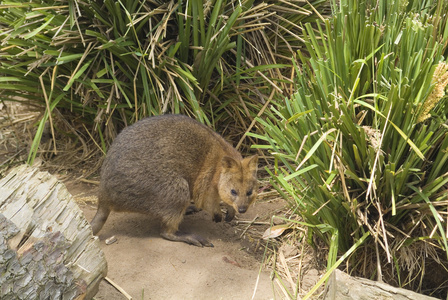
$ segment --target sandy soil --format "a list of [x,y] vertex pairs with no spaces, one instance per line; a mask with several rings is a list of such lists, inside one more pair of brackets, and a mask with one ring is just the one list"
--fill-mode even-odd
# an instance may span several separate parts
[[[201,212],[186,216],[181,226],[181,230],[197,233],[208,239],[214,244],[213,248],[192,246],[184,243],[167,241],[159,236],[159,224],[149,216],[138,214],[113,212],[99,234],[99,238],[108,263],[108,277],[134,299],[275,299],[282,299],[279,295],[274,295],[274,286],[271,280],[269,271],[262,267],[262,259],[264,248],[259,242],[259,236],[269,225],[250,226],[241,238],[242,232],[249,226],[245,224],[236,226],[235,222],[231,223],[214,223],[206,212]],[[96,190],[94,186],[84,184],[80,186],[67,184],[68,189],[74,196],[89,222],[96,212],[94,197]],[[240,220],[252,220],[258,215],[260,220],[269,221],[269,216],[286,205],[282,200],[277,199],[256,203],[246,214],[238,216]],[[104,280],[95,299],[113,300],[127,298]],[[107,246],[105,240],[115,235],[117,242]]]
[[[108,277],[134,299],[284,299],[285,293],[280,291],[278,281],[273,283],[269,270],[263,264],[264,243],[260,238],[262,234],[269,226],[228,223],[214,223],[204,211],[185,217],[181,230],[197,233],[208,239],[214,244],[215,248],[201,248],[177,242],[166,241],[159,236],[159,223],[148,216],[128,213],[112,213],[99,235],[100,243],[108,262]],[[9,169],[25,161],[33,135],[30,131],[31,124],[37,115],[18,105],[3,106],[0,102],[0,177],[7,173]],[[310,250],[304,252],[300,230],[298,236],[288,239],[294,243],[290,246],[282,240],[276,254],[284,260],[269,260],[270,266],[277,265],[276,270],[282,276],[291,278],[286,288],[293,290],[298,282],[301,296],[315,284],[322,272],[315,269],[314,256]],[[57,175],[66,185],[85,214],[88,221],[92,219],[96,211],[96,185],[65,182],[69,178],[81,178],[91,171],[87,165],[84,169],[65,171],[67,167],[55,168],[59,164],[63,164],[68,157],[60,154],[58,159],[52,161],[52,174]],[[262,196],[244,215],[238,216],[239,220],[251,221],[258,215],[257,222],[269,222],[272,215],[279,215],[286,203],[275,195],[271,198]],[[106,300],[126,299],[123,293],[119,292],[108,282],[103,281],[95,299]],[[105,240],[114,235],[118,241],[110,245],[106,245]],[[9,114],[4,114],[5,108],[9,108]],[[272,255],[270,248],[267,254]]]

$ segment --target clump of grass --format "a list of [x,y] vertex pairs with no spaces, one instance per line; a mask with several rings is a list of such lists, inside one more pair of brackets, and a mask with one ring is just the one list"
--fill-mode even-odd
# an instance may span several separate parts
[[[34,160],[45,125],[48,121],[53,134],[72,136],[74,141],[93,139],[83,145],[92,146],[105,152],[108,144],[121,128],[146,116],[167,113],[180,113],[187,114],[213,127],[219,126],[245,132],[250,122],[272,93],[282,94],[290,82],[290,61],[280,58],[288,56],[303,43],[293,38],[297,33],[297,22],[318,18],[313,9],[324,1],[292,1],[285,5],[280,1],[267,2],[250,0],[184,1],[168,1],[98,0],[24,1],[12,0],[0,5],[0,75],[0,101],[25,101],[41,106],[46,111],[40,122],[28,162]],[[280,55],[276,53],[277,46],[282,50]],[[53,153],[57,150],[53,144]]]
[[[259,137],[268,143],[259,147],[269,149],[279,163],[272,175],[274,184],[310,226],[314,235],[320,237],[329,247],[328,271],[344,262],[344,268],[351,273],[446,297],[448,258],[447,226],[448,144],[446,81],[446,49],[448,37],[447,16],[447,4],[439,1],[403,2],[344,0],[333,4],[334,16],[314,28],[306,23],[305,49],[299,52],[296,64],[296,92],[292,97],[276,103],[270,109],[271,118],[258,120],[268,134]],[[338,259],[343,252],[349,254]],[[431,273],[425,271],[430,265]]]

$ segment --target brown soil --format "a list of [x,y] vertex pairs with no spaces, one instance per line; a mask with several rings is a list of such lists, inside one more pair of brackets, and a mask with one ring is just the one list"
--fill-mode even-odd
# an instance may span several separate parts
[[[262,263],[265,246],[259,239],[268,226],[230,223],[214,223],[206,212],[200,212],[186,216],[181,226],[181,230],[197,233],[214,243],[214,248],[192,246],[184,243],[167,241],[159,236],[159,224],[149,216],[131,213],[117,213],[113,212],[99,234],[100,243],[108,262],[108,277],[134,299],[273,299],[275,287],[267,270]],[[95,201],[96,188],[92,185],[71,183],[66,185],[74,197],[90,222],[96,212]],[[251,221],[258,215],[257,221],[269,221],[269,215],[285,206],[284,200],[276,199],[256,203],[246,214],[238,217]],[[126,297],[104,280],[95,299],[126,299]],[[109,246],[104,241],[113,236],[118,240]]]
[[[298,288],[301,297],[317,282],[323,271],[317,271],[312,250],[303,243],[305,234],[303,228],[292,232],[280,241],[274,241],[266,247],[266,242],[260,238],[268,227],[273,215],[284,215],[285,201],[280,199],[275,192],[263,192],[256,203],[243,215],[239,215],[236,221],[229,223],[214,223],[206,212],[201,212],[187,216],[181,226],[181,230],[197,233],[208,239],[214,244],[214,248],[201,248],[183,243],[167,241],[159,236],[159,223],[145,215],[126,213],[112,213],[99,235],[100,243],[108,263],[108,277],[122,292],[105,280],[101,283],[99,292],[94,298],[107,300],[126,299],[125,293],[136,299],[288,299],[287,293]],[[35,129],[32,125],[38,115],[19,105],[4,106],[0,102],[0,178],[13,167],[25,162]],[[44,168],[63,180],[85,214],[87,221],[91,220],[96,211],[96,200],[97,184],[80,183],[79,179],[95,173],[96,167],[84,165],[77,160],[77,167],[68,166],[77,152],[68,143],[58,147],[59,154],[47,162],[48,156],[44,155]],[[113,236],[118,240],[109,246],[104,241]],[[43,153],[52,153],[50,144]],[[250,224],[255,218],[258,223]]]

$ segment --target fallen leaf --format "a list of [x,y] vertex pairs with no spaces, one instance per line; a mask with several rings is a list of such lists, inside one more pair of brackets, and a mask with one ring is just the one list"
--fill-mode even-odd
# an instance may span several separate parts
[[224,262],[229,263],[235,266],[240,267],[241,267],[238,262],[234,261],[235,260],[230,260],[228,257],[224,256],[223,259]]
[[275,238],[283,234],[284,231],[290,228],[290,225],[288,224],[283,224],[279,225],[276,225],[269,228],[265,231],[262,237],[264,239]]

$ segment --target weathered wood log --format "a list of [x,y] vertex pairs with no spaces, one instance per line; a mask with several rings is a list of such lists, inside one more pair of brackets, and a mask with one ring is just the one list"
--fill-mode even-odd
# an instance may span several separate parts
[[335,270],[331,276],[329,281],[326,287],[325,300],[353,300],[376,299],[410,300],[436,300],[437,298],[427,296],[405,289],[393,287],[387,284],[362,278],[353,277],[339,270]]
[[53,176],[46,172],[41,172],[36,168],[24,165],[14,169],[4,178],[0,182],[0,299],[91,299],[97,292],[101,279],[105,277],[107,272],[107,264],[97,238],[93,237],[91,229],[83,214],[64,185]]

